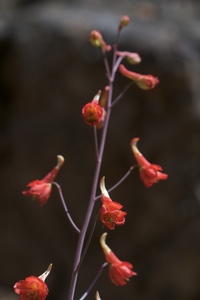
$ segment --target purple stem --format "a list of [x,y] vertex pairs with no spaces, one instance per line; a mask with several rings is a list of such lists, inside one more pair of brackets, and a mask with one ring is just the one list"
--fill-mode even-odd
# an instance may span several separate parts
[[98,183],[101,166],[105,144],[108,126],[111,112],[112,89],[113,88],[112,83],[112,81],[110,81],[110,88],[108,100],[108,105],[107,114],[105,122],[103,129],[98,158],[94,176],[92,187],[91,195],[89,204],[85,219],[79,236],[76,253],[75,256],[73,268],[73,272],[69,291],[68,300],[73,300],[74,298],[75,291],[78,274],[76,271],[80,261],[82,251],[86,233],[92,213],[95,202],[95,197]]
[[[116,188],[128,177],[135,167],[137,167],[137,165],[134,165],[129,168],[129,169],[121,179],[113,186],[109,189],[108,188],[108,192],[110,192]],[[96,196],[95,200],[97,200],[101,198],[101,195],[97,195],[99,196]]]
[[68,300],[73,300],[75,292],[78,275],[77,269],[81,260],[81,256],[86,235],[88,227],[92,214],[95,203],[95,199],[100,172],[103,156],[105,145],[108,128],[111,112],[112,105],[113,84],[115,76],[116,71],[114,71],[114,66],[116,61],[117,55],[116,57],[117,46],[119,38],[119,32],[118,32],[116,45],[114,47],[112,71],[110,76],[110,72],[107,59],[104,53],[104,61],[107,74],[109,81],[109,88],[110,86],[108,98],[107,113],[102,133],[102,135],[98,154],[98,158],[94,175],[91,194],[89,203],[85,218],[83,224],[79,237],[77,246],[74,260],[73,271],[68,296]]
[[75,229],[77,233],[80,233],[80,229],[76,226],[70,215],[66,204],[64,199],[61,187],[57,182],[52,182],[52,184],[53,184],[57,187],[60,197],[62,203],[64,208],[64,210],[67,216],[69,221],[74,229]]
[[123,97],[125,93],[134,82],[132,80],[130,83],[126,85],[122,92],[114,99],[112,103],[112,108],[122,97],[122,95]]
[[103,270],[108,264],[106,261],[101,267],[98,272],[96,276],[91,284],[87,290],[79,300],[81,300],[85,299],[93,287],[94,286],[101,275],[103,271]]

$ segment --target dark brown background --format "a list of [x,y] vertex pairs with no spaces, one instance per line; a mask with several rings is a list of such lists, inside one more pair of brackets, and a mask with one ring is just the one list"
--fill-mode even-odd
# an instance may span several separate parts
[[[42,207],[21,195],[27,183],[35,179],[40,179],[56,164],[56,154],[62,154],[67,161],[56,179],[62,186],[70,212],[79,227],[82,223],[89,198],[95,161],[92,130],[82,120],[81,109],[86,102],[90,101],[97,91],[107,84],[104,68],[99,51],[91,46],[88,41],[89,32],[93,29],[100,30],[108,43],[113,44],[119,19],[124,14],[129,14],[132,23],[122,33],[120,50],[138,51],[143,60],[134,70],[146,74],[153,74],[159,77],[160,83],[153,91],[143,91],[134,85],[113,110],[101,175],[105,175],[107,188],[111,187],[128,169],[135,162],[129,145],[131,138],[140,136],[139,149],[152,162],[162,165],[169,178],[147,190],[140,181],[137,170],[117,189],[110,194],[114,201],[121,202],[128,213],[125,225],[109,233],[107,240],[109,245],[122,260],[127,260],[133,263],[138,276],[133,278],[125,287],[116,287],[110,282],[106,270],[88,297],[94,299],[95,290],[99,290],[102,299],[173,300],[197,300],[200,296],[200,206],[200,109],[199,100],[200,56],[199,5],[198,1],[79,1],[27,1],[7,0],[0,3],[0,194],[0,300],[17,299],[12,291],[12,287],[15,282],[30,275],[40,275],[47,267],[49,263],[53,262],[53,270],[47,281],[50,291],[48,299],[65,300],[68,291],[70,275],[77,238],[65,217],[56,188],[47,204]],[[80,275],[76,298],[79,299],[89,285],[104,260],[99,244],[99,237],[104,230],[99,222],[87,256]],[[128,81],[118,73],[114,89],[114,97],[118,94]]]

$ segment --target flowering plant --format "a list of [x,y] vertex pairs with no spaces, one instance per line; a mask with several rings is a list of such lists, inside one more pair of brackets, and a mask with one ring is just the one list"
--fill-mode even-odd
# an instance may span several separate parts
[[[77,248],[76,248],[70,286],[68,294],[68,300],[74,300],[81,265],[84,259],[91,241],[96,224],[96,219],[91,231],[89,227],[95,204],[100,202],[98,216],[104,227],[109,230],[116,230],[119,225],[124,225],[127,212],[122,210],[123,206],[121,203],[112,200],[110,196],[110,192],[118,187],[131,173],[138,166],[141,180],[146,187],[150,187],[161,180],[167,179],[168,175],[162,172],[162,167],[158,165],[150,163],[140,152],[137,147],[138,138],[131,139],[131,148],[136,162],[114,186],[107,190],[105,183],[105,175],[100,179],[100,173],[102,166],[103,157],[110,118],[113,106],[120,100],[130,86],[134,83],[140,88],[144,90],[150,90],[156,87],[159,81],[154,75],[143,75],[129,70],[121,63],[124,58],[132,65],[140,63],[141,59],[139,54],[118,50],[119,37],[122,29],[129,24],[130,20],[128,16],[123,16],[120,21],[117,32],[116,43],[112,46],[108,45],[105,41],[101,33],[97,30],[93,30],[90,34],[89,39],[92,45],[99,48],[102,53],[108,82],[103,91],[99,90],[92,100],[86,103],[82,109],[82,116],[85,123],[94,129],[94,141],[96,153],[96,167],[95,167],[90,200],[82,227],[78,228],[70,214],[62,192],[61,186],[54,180],[57,174],[64,162],[63,156],[57,155],[58,163],[42,180],[34,180],[28,184],[28,190],[23,191],[23,195],[35,199],[42,205],[46,203],[50,197],[53,185],[57,188],[66,214],[71,225],[78,235]],[[107,233],[103,233],[100,238],[100,243],[106,260],[102,265],[90,285],[80,299],[81,300],[85,299],[101,274],[105,267],[110,267],[108,272],[112,283],[116,285],[124,286],[132,277],[138,275],[133,269],[132,263],[120,260],[108,246],[106,242]],[[14,292],[19,295],[21,300],[45,300],[48,293],[48,289],[45,280],[51,269],[52,265],[50,263],[49,269],[39,277],[29,276],[25,280],[21,280],[14,285]],[[117,71],[127,78],[131,80],[117,97],[113,99],[113,87]],[[107,55],[109,51],[113,51],[113,58],[110,66]],[[100,300],[100,295],[97,291],[95,298]],[[98,187],[100,187],[101,195],[97,195]]]

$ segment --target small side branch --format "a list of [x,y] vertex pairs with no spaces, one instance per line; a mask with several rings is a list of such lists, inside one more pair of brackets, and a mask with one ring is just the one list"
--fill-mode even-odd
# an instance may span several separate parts
[[98,220],[99,210],[96,214],[95,219],[90,231],[86,244],[85,245],[85,249],[84,247],[83,252],[79,263],[76,269],[76,272],[78,272],[81,265],[84,259],[86,254],[92,238],[94,231]]
[[130,83],[126,85],[122,92],[114,99],[112,103],[112,107],[123,97],[126,92],[134,82],[132,80]]
[[60,197],[62,204],[64,208],[64,210],[68,218],[68,219],[72,226],[78,234],[79,232],[80,234],[80,230],[76,225],[72,219],[70,215],[66,204],[64,199],[61,187],[57,182],[52,182],[52,184],[53,184],[57,187]]
[[106,261],[101,267],[98,272],[96,276],[91,284],[87,290],[79,300],[82,300],[86,298],[93,287],[94,286],[101,275],[103,271],[103,270],[108,264]]
[[[113,186],[109,189],[108,188],[108,192],[110,192],[118,187],[131,173],[136,166],[137,168],[137,165],[134,165],[129,168],[129,169],[121,179]],[[97,195],[99,196],[95,197],[95,201],[101,198],[101,195]]]

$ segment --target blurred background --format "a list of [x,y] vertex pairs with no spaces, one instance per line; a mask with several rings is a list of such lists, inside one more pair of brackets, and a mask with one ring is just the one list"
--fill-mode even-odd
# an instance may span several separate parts
[[[77,236],[65,216],[57,191],[55,187],[49,200],[43,207],[20,194],[31,180],[43,178],[55,165],[57,153],[63,155],[66,161],[57,178],[62,187],[69,210],[77,225],[81,227],[89,198],[95,163],[93,131],[82,119],[81,110],[85,103],[92,100],[97,91],[107,85],[103,61],[99,50],[90,45],[88,37],[91,30],[96,29],[101,31],[107,43],[112,45],[115,41],[117,28],[122,15],[127,14],[131,17],[131,24],[122,30],[119,49],[138,52],[142,58],[142,64],[129,68],[143,74],[152,74],[160,79],[159,85],[152,91],[144,91],[133,85],[113,110],[101,174],[106,177],[107,189],[117,182],[135,162],[129,144],[132,137],[141,137],[138,147],[150,162],[161,165],[170,178],[148,189],[144,187],[136,169],[125,182],[110,194],[113,200],[122,203],[128,213],[125,224],[108,234],[107,242],[120,259],[132,262],[137,275],[125,287],[115,287],[110,281],[106,269],[87,299],[94,299],[95,291],[99,291],[102,299],[173,300],[196,300],[200,298],[200,101],[200,2],[194,0],[158,1],[120,0],[111,1],[83,0],[55,1],[23,0],[0,0],[0,218],[0,300],[18,300],[12,289],[14,283],[31,275],[39,276],[52,261],[53,269],[47,281],[50,291],[47,299],[65,300],[67,296]],[[75,299],[79,299],[89,285],[104,261],[104,257],[99,245],[99,238],[104,229],[99,221],[81,271]],[[129,80],[117,74],[114,90],[114,98],[120,93]]]

